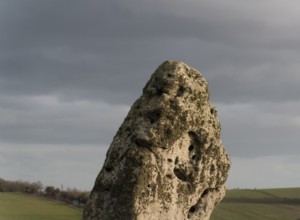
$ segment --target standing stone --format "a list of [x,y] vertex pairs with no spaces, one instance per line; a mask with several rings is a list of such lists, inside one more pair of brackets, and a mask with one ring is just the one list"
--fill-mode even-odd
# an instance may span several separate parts
[[225,194],[225,183],[230,165],[230,161],[220,138],[220,126],[216,110],[209,102],[209,95],[207,83],[199,72],[182,62],[166,61],[156,70],[144,88],[142,96],[135,102],[114,138],[108,151],[104,165],[96,180],[95,184],[83,213],[83,220],[208,220],[215,206],[221,201]]

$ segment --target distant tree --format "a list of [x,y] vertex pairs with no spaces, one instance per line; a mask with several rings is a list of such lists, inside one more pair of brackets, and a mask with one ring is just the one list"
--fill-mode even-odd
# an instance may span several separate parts
[[5,192],[5,188],[6,182],[4,179],[0,178],[0,192]]
[[55,194],[55,188],[52,186],[48,186],[45,188],[46,196],[53,197]]
[[[89,195],[90,192],[84,192],[80,191],[75,188],[71,189],[72,188],[67,188],[67,190],[63,191],[58,188],[56,188],[52,186],[46,186],[44,190],[44,196],[63,201],[67,203],[71,203],[71,205],[74,200],[78,201],[80,206],[82,206],[87,202]],[[43,186],[41,182],[40,181],[34,182],[20,181],[22,180],[14,181],[8,181],[1,178],[0,179],[0,192],[18,192],[34,194],[41,193],[43,188]]]
[[60,197],[59,196],[60,192],[59,188],[56,188],[52,186],[48,186],[45,188],[46,196],[56,198]]
[[42,183],[39,181],[35,182],[34,182],[30,184],[31,192],[34,193],[40,193],[42,191],[43,187]]

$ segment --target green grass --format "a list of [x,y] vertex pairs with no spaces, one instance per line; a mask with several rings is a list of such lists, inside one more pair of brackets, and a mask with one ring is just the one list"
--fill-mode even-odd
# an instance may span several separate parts
[[71,208],[61,203],[40,198],[24,194],[18,193],[0,193],[0,220],[80,220],[82,211],[77,209]]
[[254,199],[269,198],[273,198],[273,196],[263,192],[259,190],[241,189],[237,189],[233,190],[228,190],[226,194],[226,198],[247,198]]
[[[220,205],[217,206],[212,215],[210,220],[300,220],[300,188],[288,188],[286,189],[265,189],[249,190],[245,189],[231,190],[228,191],[225,198]],[[0,220],[80,220],[82,214],[81,210],[71,208],[63,204],[56,202],[43,199],[20,193],[0,193]]]
[[300,220],[300,207],[295,205],[291,205],[269,204],[263,204],[253,203],[249,204],[229,203],[221,203],[214,211],[211,217],[211,220],[269,220]]
[[300,188],[289,188],[287,189],[269,189],[249,190],[245,189],[239,190],[229,190],[226,195],[225,199],[216,208],[211,216],[211,220],[300,220]]

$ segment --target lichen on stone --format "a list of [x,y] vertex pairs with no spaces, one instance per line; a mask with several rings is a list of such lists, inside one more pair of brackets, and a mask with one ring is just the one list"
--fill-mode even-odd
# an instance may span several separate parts
[[133,104],[127,116],[114,138],[108,151],[104,165],[97,178],[89,199],[83,213],[83,220],[112,220],[116,219],[129,220],[155,220],[159,219],[170,220],[204,220],[208,220],[214,207],[221,201],[225,194],[225,184],[230,166],[230,161],[220,138],[220,125],[215,107],[209,103],[209,95],[207,82],[198,71],[182,62],[166,61],[157,68],[144,88],[142,96]]

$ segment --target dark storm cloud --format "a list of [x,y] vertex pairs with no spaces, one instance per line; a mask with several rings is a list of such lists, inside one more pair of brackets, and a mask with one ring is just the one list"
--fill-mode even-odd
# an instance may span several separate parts
[[[294,10],[298,3],[294,2],[284,7],[278,2],[256,1],[249,3],[242,1],[218,1],[208,2],[190,1],[186,2],[174,1],[157,2],[119,1],[110,2],[90,1],[88,3],[80,1],[8,1],[2,3],[0,30],[2,35],[0,39],[1,55],[1,92],[17,94],[49,94],[54,93],[65,99],[104,99],[109,102],[130,104],[139,94],[145,82],[156,67],[167,58],[183,60],[201,70],[209,81],[216,101],[231,102],[272,99],[279,100],[288,98],[295,99],[298,91],[297,84],[298,76],[294,73],[299,68],[289,58],[294,56],[293,52],[298,48],[299,25],[288,12]],[[283,64],[276,62],[282,58],[282,54],[288,55]],[[280,91],[279,86],[288,86],[289,90]],[[294,75],[286,80],[283,75]],[[283,80],[283,84],[277,85]],[[274,66],[275,62],[279,67]]]

